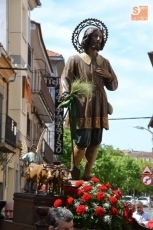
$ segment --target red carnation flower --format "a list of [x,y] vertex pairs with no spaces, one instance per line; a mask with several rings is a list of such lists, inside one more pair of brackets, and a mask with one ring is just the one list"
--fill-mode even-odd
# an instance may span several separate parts
[[105,185],[101,185],[97,188],[99,188],[99,190],[103,191],[107,191],[108,189]]
[[112,205],[116,205],[118,202],[117,198],[113,196],[108,198],[110,199],[109,200]]
[[95,182],[96,183],[101,181],[97,178],[95,177],[94,177],[90,179],[92,180],[91,181]]
[[95,210],[95,212],[96,216],[100,217],[104,216],[105,211],[104,208],[100,207],[97,207]]
[[68,206],[73,204],[74,199],[72,197],[68,197],[66,200],[66,205]]
[[127,203],[124,203],[124,207],[125,209],[129,209],[129,207]]
[[110,211],[112,215],[112,216],[116,216],[118,214],[118,210],[116,208],[112,207]]
[[92,198],[92,196],[90,194],[86,193],[81,197],[83,202],[90,202]]
[[60,207],[62,204],[62,200],[61,199],[57,199],[57,201],[56,199],[53,205],[55,207]]
[[79,180],[81,181],[77,181],[75,184],[76,187],[78,187],[82,186],[83,182],[83,180]]
[[76,209],[76,213],[79,215],[84,215],[86,211],[86,207],[83,205],[79,205]]
[[128,211],[126,210],[128,212],[128,216],[131,218],[133,214],[134,211],[135,210],[130,208]]
[[113,186],[111,184],[107,183],[104,185],[108,188],[111,188]]
[[76,196],[82,196],[83,194],[83,190],[81,189],[77,189],[76,192]]
[[122,193],[118,190],[113,190],[113,192],[116,196],[119,200],[120,199],[122,195]]
[[96,194],[97,200],[101,201],[105,199],[105,194],[101,192],[99,192]]
[[123,218],[124,220],[128,220],[128,212],[124,210],[123,213]]
[[84,192],[88,192],[92,190],[92,186],[88,185],[86,185],[82,188]]
[[131,213],[131,207],[130,209],[127,203],[124,203],[124,210],[129,213],[130,211]]

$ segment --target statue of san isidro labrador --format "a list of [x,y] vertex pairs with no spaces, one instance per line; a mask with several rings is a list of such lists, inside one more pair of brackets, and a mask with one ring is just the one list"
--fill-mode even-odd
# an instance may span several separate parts
[[[102,56],[97,53],[103,49],[108,37],[108,32],[107,28],[104,23],[99,20],[90,18],[81,22],[75,29],[72,36],[72,41],[75,48],[78,52],[78,54],[72,56],[68,59],[61,77],[61,86],[60,92],[64,99],[64,93],[70,92],[73,82],[77,79],[81,78],[86,82],[88,81],[93,83],[95,89],[90,100],[86,99],[83,103],[79,98],[75,98],[76,114],[77,123],[76,126],[76,137],[75,142],[76,146],[74,148],[73,154],[72,171],[72,179],[76,180],[79,179],[78,174],[73,173],[78,170],[73,170],[74,168],[78,168],[81,161],[85,155],[87,161],[86,162],[83,178],[84,180],[88,180],[92,177],[91,173],[93,165],[97,156],[98,148],[102,140],[102,135],[104,127],[107,131],[109,129],[108,120],[108,114],[112,114],[112,107],[108,102],[106,93],[105,89],[112,91],[116,90],[118,86],[118,81],[116,76],[108,60]],[[81,33],[81,30],[85,28],[85,27],[89,27],[85,30],[81,44],[79,41],[79,37]]]

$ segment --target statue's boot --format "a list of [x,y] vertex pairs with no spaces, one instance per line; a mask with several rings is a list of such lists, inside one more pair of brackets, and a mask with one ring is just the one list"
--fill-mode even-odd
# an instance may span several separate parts
[[84,180],[88,181],[92,178],[91,171],[92,173],[92,168],[97,156],[98,150],[98,146],[89,146],[86,150],[85,156],[86,158],[86,162],[83,178]]
[[79,167],[80,163],[84,156],[85,152],[85,148],[82,148],[78,146],[75,146],[74,151],[74,157],[73,159],[73,154],[72,152],[71,159],[71,174],[72,180],[79,180],[80,178],[80,171]]

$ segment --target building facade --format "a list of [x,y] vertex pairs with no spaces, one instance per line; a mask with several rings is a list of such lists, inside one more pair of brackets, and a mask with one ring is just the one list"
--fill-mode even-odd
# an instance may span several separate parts
[[[2,13],[0,16],[0,34],[1,32],[0,44],[0,123],[0,199],[9,200],[13,200],[13,192],[21,192],[24,183],[23,168],[23,164],[21,157],[25,152],[25,144],[28,150],[33,143],[37,145],[39,142],[39,149],[46,163],[52,163],[53,159],[52,138],[46,124],[52,125],[54,121],[55,106],[50,91],[45,79],[51,77],[53,73],[53,70],[43,40],[40,24],[30,20],[30,12],[36,8],[41,6],[41,2],[38,0],[4,0],[0,2],[0,6]],[[44,129],[47,131],[42,135]]]

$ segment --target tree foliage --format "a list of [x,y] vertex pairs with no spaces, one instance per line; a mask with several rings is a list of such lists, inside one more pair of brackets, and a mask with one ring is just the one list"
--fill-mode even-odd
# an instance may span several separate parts
[[[152,186],[144,186],[142,183],[142,172],[146,164],[147,164],[152,168],[153,168],[153,164],[149,162],[143,161],[142,159],[138,159],[130,157],[130,155],[125,155],[122,151],[118,149],[114,149],[113,146],[103,145],[102,144],[99,148],[98,155],[93,167],[93,175],[94,175],[104,182],[108,182],[114,185],[114,187],[119,188],[121,189],[124,194],[126,194],[130,191],[134,193],[135,190],[140,192],[141,193],[145,194],[146,193],[151,193],[152,189]],[[70,132],[69,129],[65,129],[64,132],[64,154],[61,158],[61,162],[68,168],[70,168],[71,157],[72,149],[72,144],[70,136]],[[83,174],[84,164],[85,166],[85,160],[83,160],[80,165],[80,168]]]

